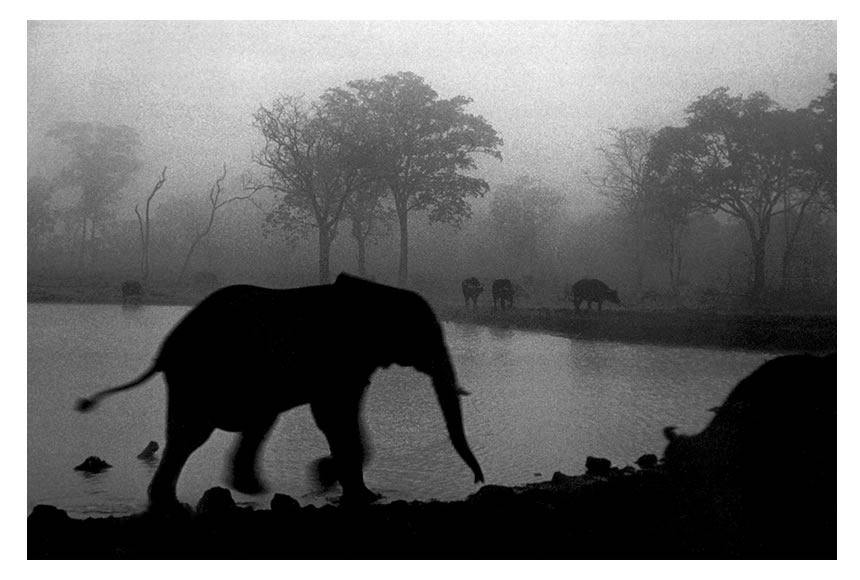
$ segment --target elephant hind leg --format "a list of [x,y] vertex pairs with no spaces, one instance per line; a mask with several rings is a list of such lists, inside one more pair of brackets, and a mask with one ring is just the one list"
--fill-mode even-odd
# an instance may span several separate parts
[[260,418],[253,426],[243,431],[239,436],[233,452],[231,464],[231,472],[228,477],[229,483],[235,490],[245,494],[254,495],[265,492],[266,488],[260,479],[258,466],[260,451],[277,418],[277,414],[272,416]]
[[172,424],[169,419],[165,447],[159,464],[148,488],[149,503],[150,510],[157,510],[163,508],[169,509],[177,505],[176,488],[181,471],[191,454],[205,442],[214,430],[211,426],[200,424],[186,423],[179,426]]

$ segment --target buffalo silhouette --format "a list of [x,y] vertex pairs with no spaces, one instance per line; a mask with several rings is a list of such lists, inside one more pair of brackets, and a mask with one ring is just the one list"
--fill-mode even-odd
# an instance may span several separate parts
[[491,289],[493,298],[493,310],[496,310],[497,302],[502,310],[513,307],[514,287],[510,279],[497,279],[493,281]]
[[704,430],[694,435],[681,435],[669,426],[664,431],[669,442],[664,452],[664,466],[679,484],[694,513],[701,517],[701,529],[710,531],[712,541],[730,543],[726,548],[761,557],[836,557],[836,354],[823,357],[808,355],[786,355],[768,361],[738,383],[721,405],[715,409],[715,415]]

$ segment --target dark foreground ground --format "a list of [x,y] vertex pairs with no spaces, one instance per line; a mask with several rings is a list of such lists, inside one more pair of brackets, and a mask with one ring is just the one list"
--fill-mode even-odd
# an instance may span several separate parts
[[832,529],[809,529],[800,521],[795,529],[759,527],[754,534],[745,532],[750,526],[713,513],[713,506],[698,506],[683,498],[661,465],[649,469],[618,468],[572,477],[557,472],[550,481],[517,487],[488,485],[461,502],[397,502],[359,507],[340,506],[302,507],[290,497],[276,494],[269,511],[236,507],[227,490],[218,487],[206,493],[194,511],[170,517],[147,515],[80,520],[72,519],[63,511],[49,506],[36,506],[28,519],[28,559],[184,558],[231,559],[258,558],[297,559],[345,558],[370,559],[446,558],[467,559],[556,558],[566,559],[737,558],[836,558],[835,518]]

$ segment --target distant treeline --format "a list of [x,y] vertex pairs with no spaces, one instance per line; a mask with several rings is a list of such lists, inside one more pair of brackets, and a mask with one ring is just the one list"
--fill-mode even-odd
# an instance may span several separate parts
[[[540,286],[547,299],[562,298],[565,286],[584,276],[603,278],[633,303],[656,297],[684,302],[721,297],[835,305],[836,260],[836,76],[825,93],[798,111],[784,110],[763,93],[734,97],[723,87],[697,99],[687,109],[686,123],[682,127],[608,129],[601,168],[583,168],[592,186],[606,197],[606,209],[584,216],[577,206],[577,192],[546,185],[539,176],[524,176],[490,190],[486,181],[473,177],[476,153],[500,159],[501,139],[486,119],[465,112],[469,97],[442,99],[416,74],[400,73],[372,80],[353,81],[310,102],[299,96],[282,96],[257,111],[252,120],[263,141],[252,161],[256,169],[231,176],[227,167],[212,179],[206,198],[175,195],[161,199],[173,169],[166,166],[134,208],[136,220],[117,220],[117,199],[139,167],[140,138],[132,127],[76,122],[61,123],[48,133],[70,152],[64,171],[53,177],[33,176],[28,181],[28,271],[40,279],[97,278],[181,282],[197,271],[215,272],[220,282],[246,281],[274,285],[296,285],[329,281],[332,272],[347,271],[401,285],[436,286],[447,292],[466,276],[515,278],[521,288]],[[76,204],[59,206],[58,193],[79,192]],[[475,204],[471,199],[485,196],[490,203]]]

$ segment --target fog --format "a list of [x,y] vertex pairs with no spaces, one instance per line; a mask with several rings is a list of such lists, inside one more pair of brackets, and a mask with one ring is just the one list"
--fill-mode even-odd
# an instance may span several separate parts
[[[237,22],[45,22],[27,23],[27,175],[55,181],[71,160],[69,148],[48,134],[62,122],[77,122],[132,127],[140,137],[139,165],[108,204],[93,231],[100,241],[97,255],[83,266],[75,259],[75,232],[63,219],[81,203],[80,188],[55,185],[48,201],[55,222],[28,251],[28,273],[41,279],[74,276],[120,279],[139,276],[141,243],[135,205],[142,207],[165,166],[167,179],[151,202],[150,277],[154,280],[174,279],[208,217],[207,196],[225,164],[224,196],[243,195],[241,176],[260,171],[251,159],[264,145],[253,114],[282,95],[303,95],[310,101],[351,81],[412,71],[445,100],[461,94],[472,99],[465,111],[480,116],[499,133],[501,160],[476,154],[473,175],[489,185],[485,196],[468,198],[472,215],[459,227],[429,223],[425,212],[409,215],[409,285],[431,284],[456,290],[462,277],[540,279],[548,302],[562,297],[562,286],[584,276],[601,277],[628,294],[648,288],[667,292],[666,265],[660,256],[645,259],[644,281],[634,275],[625,226],[594,182],[607,168],[599,149],[612,143],[611,128],[644,128],[654,133],[665,126],[681,126],[690,103],[721,86],[742,97],[761,91],[787,110],[803,109],[829,89],[828,75],[836,72],[836,25],[834,21],[520,22],[509,21]],[[215,271],[222,282],[251,281],[275,286],[316,282],[318,245],[314,234],[292,243],[262,233],[273,193],[258,192],[255,204],[238,200],[218,210],[211,230],[192,255],[190,272]],[[686,232],[683,286],[742,294],[748,281],[749,250],[743,225],[727,214],[694,215]],[[526,174],[563,201],[534,235],[532,254],[513,255],[493,221],[492,206],[498,190]],[[797,279],[820,300],[835,302],[836,211],[815,215],[816,226],[804,232]],[[399,237],[395,218],[389,235],[367,246],[367,274],[383,281],[397,281]],[[345,222],[331,245],[331,271],[356,271],[356,250]],[[775,218],[768,244],[767,285],[779,288],[780,262],[785,236]]]

